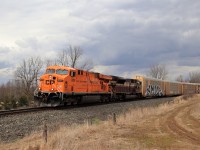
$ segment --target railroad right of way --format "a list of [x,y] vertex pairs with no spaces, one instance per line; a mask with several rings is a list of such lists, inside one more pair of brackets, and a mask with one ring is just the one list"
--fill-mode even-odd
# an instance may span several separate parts
[[20,139],[29,134],[35,131],[42,130],[44,123],[46,123],[48,127],[49,131],[55,130],[60,126],[78,124],[82,124],[84,123],[86,119],[103,120],[105,120],[111,115],[114,113],[117,115],[121,114],[128,111],[128,110],[132,108],[143,107],[148,107],[150,106],[155,107],[163,103],[168,102],[174,99],[174,97],[170,97],[168,98],[148,99],[144,100],[120,102],[121,103],[114,103],[99,105],[81,107],[77,107],[68,109],[56,109],[36,112],[28,113],[23,113],[12,115],[7,116],[0,119],[0,142],[12,142],[18,139]]

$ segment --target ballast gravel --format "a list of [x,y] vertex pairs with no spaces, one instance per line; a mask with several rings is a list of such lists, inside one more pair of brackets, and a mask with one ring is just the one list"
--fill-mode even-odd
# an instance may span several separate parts
[[29,113],[13,115],[2,117],[0,119],[0,142],[13,142],[18,139],[20,139],[26,136],[35,131],[39,131],[43,129],[44,123],[46,123],[48,127],[48,130],[55,130],[58,126],[63,125],[83,124],[84,123],[86,119],[92,119],[105,120],[111,115],[114,113],[117,115],[121,114],[127,111],[132,108],[152,106],[153,107],[157,106],[162,103],[168,102],[174,99],[173,97],[169,97],[171,98],[152,99],[128,101],[124,102],[112,103],[100,105],[76,107],[74,108],[67,108],[59,110],[52,110],[44,111]]

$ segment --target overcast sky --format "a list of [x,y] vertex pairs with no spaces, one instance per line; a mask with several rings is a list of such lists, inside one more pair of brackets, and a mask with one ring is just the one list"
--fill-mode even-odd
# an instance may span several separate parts
[[101,72],[101,73],[131,77],[137,74],[145,74],[150,66],[156,64],[165,64],[169,72],[168,79],[173,80],[180,74],[186,75],[190,72],[195,71],[200,71],[200,0],[55,0],[0,0],[0,83],[12,78],[13,71],[16,67],[24,58],[28,58],[34,56],[38,56],[50,58],[55,58],[57,52],[60,51],[68,45],[77,45],[81,47],[88,58],[92,58],[95,65],[94,71]]

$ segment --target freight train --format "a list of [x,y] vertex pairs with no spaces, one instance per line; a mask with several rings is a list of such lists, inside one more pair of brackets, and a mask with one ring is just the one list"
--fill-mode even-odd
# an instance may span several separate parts
[[140,97],[138,98],[145,97],[174,96],[176,95],[200,93],[200,84],[192,83],[187,83],[173,82],[148,78],[141,76],[137,76],[132,79],[128,79],[116,76],[112,76],[106,75],[99,73],[82,70],[65,66],[49,66],[44,74],[40,78],[39,86],[38,87],[34,94],[34,99],[39,102],[47,104],[58,105],[62,104],[66,105],[73,104],[80,104],[84,96],[99,96],[101,102],[115,101],[119,100],[123,100],[129,95],[134,95]]

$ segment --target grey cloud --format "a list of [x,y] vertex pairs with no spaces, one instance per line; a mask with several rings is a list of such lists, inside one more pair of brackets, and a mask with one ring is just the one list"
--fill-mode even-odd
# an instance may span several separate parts
[[[11,2],[2,0],[0,8],[0,13],[2,24],[0,24],[0,32],[5,34],[0,34],[0,44],[11,40],[15,45],[14,50],[10,49],[9,54],[13,54],[20,63],[21,58],[26,58],[33,55],[39,55],[47,57],[55,57],[55,53],[64,48],[69,44],[79,45],[84,49],[85,53],[89,57],[93,58],[95,64],[109,66],[119,66],[124,68],[120,71],[128,71],[132,72],[136,70],[146,69],[152,64],[170,64],[171,61],[180,66],[185,66],[200,65],[198,60],[200,55],[200,46],[199,42],[200,34],[199,30],[200,26],[200,21],[199,17],[200,11],[200,1],[194,0],[172,0],[174,1],[164,0],[161,1],[157,0],[152,1],[146,0],[130,0],[124,1],[118,0],[86,1],[88,0],[68,1],[63,0],[58,2],[51,0],[40,1],[42,0],[28,1],[22,1],[20,4],[15,0]],[[7,55],[5,49],[0,48],[0,55]],[[114,72],[119,72],[120,68],[116,67]],[[1,65],[6,66],[5,59]],[[7,35],[9,38],[7,41]]]
[[[182,34],[186,31],[193,29],[193,30],[197,29],[198,19],[195,23],[191,23],[191,18],[195,18],[199,16],[184,16],[184,14],[178,13],[173,16],[171,12],[164,14],[166,10],[163,10],[158,6],[165,3],[159,2],[161,4],[156,5],[157,11],[155,12],[155,8],[151,9],[151,5],[147,5],[144,7],[150,7],[150,9],[146,9],[145,14],[147,15],[143,18],[139,18],[139,23],[137,20],[137,14],[129,14],[128,12],[124,14],[125,18],[121,18],[124,16],[118,14],[118,16],[113,15],[113,20],[112,19],[108,21],[110,23],[101,24],[97,29],[103,36],[99,38],[99,42],[95,46],[98,52],[105,51],[105,53],[101,53],[100,56],[99,61],[105,65],[112,65],[125,64],[123,65],[134,64],[140,62],[139,67],[142,63],[143,68],[144,67],[149,64],[158,63],[165,63],[179,59],[185,59],[189,56],[193,56],[194,54],[198,54],[197,50],[200,48],[199,42],[197,41],[193,42],[195,37],[197,39],[195,35],[191,35],[193,38],[181,40],[184,38]],[[178,2],[176,3],[178,7],[177,12],[185,11],[184,7],[185,8],[194,8],[189,11],[195,12],[189,14],[195,14],[196,10],[196,5],[191,5],[189,6],[181,4],[180,6]],[[175,12],[176,5],[170,7],[173,7]],[[112,53],[116,56],[112,58]],[[157,15],[156,19],[153,15]],[[108,55],[104,55],[107,51]],[[162,7],[166,7],[163,4]],[[113,21],[115,23],[110,24]],[[151,13],[152,9],[154,11]],[[196,3],[199,5],[199,2]]]
[[33,37],[29,37],[23,40],[18,40],[14,43],[17,43],[15,44],[22,48],[30,48],[31,47],[33,49],[37,50],[38,48],[39,46],[40,48],[39,41],[38,42],[37,38]]

